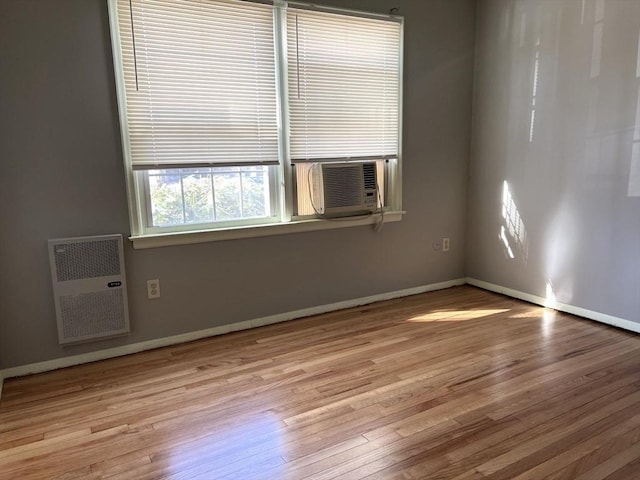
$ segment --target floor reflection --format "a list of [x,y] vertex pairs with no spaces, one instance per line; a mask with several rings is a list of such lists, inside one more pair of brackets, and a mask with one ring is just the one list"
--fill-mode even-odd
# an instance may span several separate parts
[[[191,438],[174,442],[168,456],[167,477],[179,473],[181,478],[222,478],[226,474],[239,475],[235,478],[258,478],[260,472],[267,470],[276,478],[282,478],[277,475],[279,466],[284,464],[283,454],[285,446],[283,424],[276,415],[268,412],[241,418],[228,423],[221,421],[219,412],[208,417],[203,417],[194,423],[201,425],[194,432],[194,437],[201,428],[207,432],[204,436],[195,439]],[[180,436],[182,428],[176,434]]]

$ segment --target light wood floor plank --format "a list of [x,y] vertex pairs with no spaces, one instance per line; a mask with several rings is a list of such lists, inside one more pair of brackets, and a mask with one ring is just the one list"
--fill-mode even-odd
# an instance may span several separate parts
[[640,336],[466,286],[354,308],[24,378],[6,380],[0,407],[0,478],[28,480],[53,479],[292,480],[307,479],[426,480],[538,480],[632,480],[640,477]]

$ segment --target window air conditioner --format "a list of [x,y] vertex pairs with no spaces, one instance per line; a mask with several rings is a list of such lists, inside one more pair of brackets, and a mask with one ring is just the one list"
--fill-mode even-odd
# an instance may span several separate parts
[[362,213],[375,212],[378,208],[378,190],[376,162],[341,162],[339,163],[328,163],[314,164],[310,171],[311,196],[314,209],[318,214],[329,217],[347,216]]

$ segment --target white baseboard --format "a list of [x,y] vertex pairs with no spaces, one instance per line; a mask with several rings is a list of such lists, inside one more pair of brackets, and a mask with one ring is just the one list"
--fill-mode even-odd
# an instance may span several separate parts
[[310,316],[396,298],[408,296],[466,284],[464,277],[458,279],[370,296],[273,315],[232,324],[182,334],[103,350],[10,368],[0,371],[0,398],[3,379],[44,372],[72,366],[131,354],[153,349],[192,341],[236,331],[248,329]]
[[606,314],[555,301],[551,301],[545,298],[476,279],[467,276],[466,283],[480,288],[522,300],[545,307],[568,313],[610,325],[637,333],[640,333],[640,323],[635,322]]

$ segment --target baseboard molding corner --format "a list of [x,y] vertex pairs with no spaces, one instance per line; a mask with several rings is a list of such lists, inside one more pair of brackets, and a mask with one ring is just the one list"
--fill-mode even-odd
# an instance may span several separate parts
[[470,277],[466,277],[466,283],[482,289],[505,295],[514,298],[522,300],[538,305],[585,318],[636,333],[640,333],[640,323],[621,318],[569,304],[554,301],[550,301],[546,298],[480,280]]
[[360,306],[376,302],[409,296],[448,288],[463,285],[468,281],[464,277],[452,280],[394,291],[323,305],[258,318],[240,322],[162,338],[66,357],[0,370],[0,399],[3,379],[35,374],[131,354],[154,349],[188,342],[232,332],[288,321],[338,310]]

